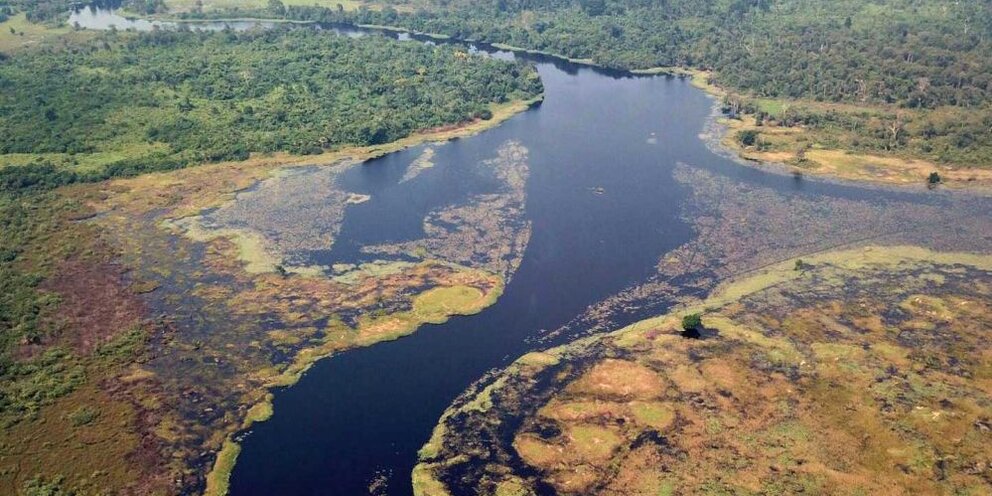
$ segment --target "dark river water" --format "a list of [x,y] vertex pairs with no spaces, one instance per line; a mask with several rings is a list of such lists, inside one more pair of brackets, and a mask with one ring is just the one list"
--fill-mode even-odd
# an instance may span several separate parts
[[[544,103],[483,134],[436,146],[435,166],[406,184],[399,181],[423,147],[401,151],[348,170],[338,179],[345,190],[369,194],[373,200],[350,208],[333,249],[320,255],[322,264],[357,260],[362,246],[417,237],[426,212],[472,189],[463,170],[492,156],[506,141],[518,141],[530,151],[530,177],[527,186],[526,216],[534,230],[521,265],[498,302],[475,316],[453,318],[446,324],[423,327],[410,337],[351,351],[318,362],[295,386],[275,391],[274,416],[248,432],[230,484],[232,495],[368,495],[370,480],[386,476],[390,496],[411,495],[410,475],[418,451],[451,401],[490,369],[504,366],[534,347],[533,340],[545,330],[561,327],[592,305],[653,274],[660,255],[687,242],[693,233],[680,217],[689,189],[673,179],[675,165],[683,162],[740,181],[770,187],[786,195],[819,195],[863,198],[904,196],[822,182],[803,180],[744,167],[711,152],[699,136],[712,112],[713,100],[683,80],[666,77],[632,77],[554,60],[534,58],[547,91]],[[126,21],[105,10],[83,9],[70,20],[91,28],[151,29],[144,21]],[[643,316],[629,315],[613,323],[618,328]]]
[[232,479],[231,494],[368,494],[369,481],[378,474],[389,476],[389,494],[411,494],[409,474],[416,460],[416,453],[451,400],[492,367],[502,366],[529,350],[528,337],[561,326],[592,304],[651,274],[659,254],[686,242],[691,232],[678,218],[683,189],[670,176],[675,163],[711,156],[697,136],[711,108],[711,100],[682,81],[659,78],[616,78],[590,69],[541,63],[538,67],[547,90],[544,104],[480,135],[438,146],[434,166],[417,178],[418,188],[400,187],[397,182],[421,149],[402,151],[349,170],[340,180],[347,190],[370,194],[373,200],[350,210],[328,261],[350,260],[355,247],[408,237],[421,227],[423,216],[446,192],[430,193],[460,179],[458,169],[493,156],[500,145],[513,139],[529,149],[531,174],[527,188],[527,214],[534,231],[520,267],[498,302],[478,315],[453,319],[444,325],[425,326],[408,338],[346,353],[317,363],[296,386],[276,393],[275,416],[247,436]]

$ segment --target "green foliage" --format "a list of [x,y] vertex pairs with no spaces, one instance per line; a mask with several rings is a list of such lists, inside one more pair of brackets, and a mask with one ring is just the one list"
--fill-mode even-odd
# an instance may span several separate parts
[[[811,132],[818,142],[828,147],[875,154],[890,154],[921,158],[936,162],[966,166],[992,165],[992,107],[982,108],[943,107],[936,109],[922,109],[908,110],[883,107],[852,108],[848,106],[839,108],[812,103],[797,102],[773,117],[767,116],[764,122],[789,127],[801,127]],[[746,109],[754,107],[756,102],[749,101],[741,105]]]
[[698,330],[702,325],[702,321],[701,314],[697,313],[683,315],[682,322],[682,328],[686,331]]
[[19,361],[9,361],[3,364],[3,380],[0,384],[0,426],[8,426],[24,418],[32,418],[41,407],[74,390],[85,381],[85,372],[83,366],[77,363],[66,349],[51,348],[34,359]]
[[[933,107],[939,105],[983,106],[992,91],[992,49],[992,4],[985,2],[934,3],[917,0],[831,0],[812,2],[805,0],[745,0],[709,2],[694,0],[506,0],[496,3],[483,0],[450,0],[434,2],[435,8],[422,9],[393,21],[412,29],[542,50],[574,58],[588,58],[609,68],[640,69],[661,66],[691,66],[717,69],[719,83],[736,88],[748,88],[758,95],[836,101],[898,103],[911,107]],[[330,18],[367,23],[389,23],[382,11],[361,10]],[[288,15],[328,18],[312,9],[288,9]]]
[[938,172],[934,171],[929,174],[928,179],[928,184],[932,185],[936,185],[942,181],[941,177]]
[[[661,66],[680,66],[714,70],[713,83],[751,96],[758,102],[738,101],[724,109],[733,116],[762,111],[761,124],[769,118],[814,129],[827,146],[856,151],[921,158],[941,163],[969,166],[992,166],[992,9],[992,2],[937,3],[918,0],[822,0],[741,0],[709,2],[694,0],[501,0],[429,0],[423,8],[407,14],[363,9],[347,13],[314,7],[288,7],[286,17],[311,20],[396,25],[415,30],[539,50],[619,69],[643,69]],[[767,108],[772,99],[798,99],[813,102],[838,102],[885,110],[881,116],[811,107]],[[895,109],[911,111],[902,124]],[[892,133],[893,123],[906,125]]]
[[344,145],[373,145],[393,141],[420,130],[463,122],[488,113],[490,105],[534,96],[543,90],[533,67],[469,55],[454,48],[402,43],[375,36],[358,40],[305,29],[277,30],[243,33],[158,32],[139,35],[109,34],[74,50],[37,50],[16,55],[0,65],[0,154],[85,154],[141,147],[155,151],[122,159],[103,167],[89,170],[33,164],[0,170],[0,191],[46,189],[79,180],[95,180],[175,168],[202,162],[247,159],[250,153],[286,151],[305,155]]
[[0,192],[12,191],[26,192],[50,189],[75,182],[78,175],[71,171],[59,170],[50,163],[42,163],[37,165],[11,166],[0,169]]
[[64,482],[64,477],[58,476],[48,480],[36,477],[27,481],[21,494],[24,496],[72,496],[76,494],[75,491],[65,489],[63,486]]
[[757,143],[759,135],[757,131],[748,129],[737,132],[737,138],[738,142],[745,146],[753,146]]
[[88,406],[82,406],[69,414],[68,418],[74,427],[78,427],[86,425],[92,422],[98,417],[100,412],[95,408]]
[[42,315],[51,313],[59,305],[59,297],[40,289],[39,285],[52,270],[52,261],[68,257],[77,252],[78,233],[66,234],[61,218],[73,205],[49,193],[16,196],[0,193],[0,428],[33,417],[41,407],[72,391],[85,380],[85,370],[74,355],[63,347],[53,347],[34,355],[18,353],[18,349],[52,342],[61,330],[51,323],[43,322]]

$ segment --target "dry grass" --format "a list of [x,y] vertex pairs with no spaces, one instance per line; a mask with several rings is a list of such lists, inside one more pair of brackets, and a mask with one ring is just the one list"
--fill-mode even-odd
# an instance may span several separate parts
[[[817,145],[817,135],[812,131],[799,127],[755,126],[753,118],[748,116],[741,120],[723,120],[729,129],[722,141],[723,145],[748,160],[768,163],[785,164],[794,172],[882,184],[924,186],[930,173],[935,171],[940,174],[946,186],[982,191],[992,187],[992,170],[972,168],[966,169],[946,166],[926,160],[894,156],[874,155],[827,148]],[[735,137],[742,130],[760,131],[762,140],[772,145],[770,151],[760,151],[752,147],[743,147]],[[806,151],[806,161],[798,166],[796,160],[798,149],[812,147]]]

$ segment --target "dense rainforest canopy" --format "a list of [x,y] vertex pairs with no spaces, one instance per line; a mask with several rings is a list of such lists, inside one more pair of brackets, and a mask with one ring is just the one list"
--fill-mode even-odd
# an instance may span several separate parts
[[[865,153],[893,155],[957,166],[992,166],[992,3],[938,0],[382,0],[357,9],[298,4],[289,6],[276,0],[233,7],[219,5],[209,10],[176,11],[179,17],[282,17],[299,20],[385,25],[543,51],[618,69],[645,69],[662,66],[711,70],[711,80],[744,100],[736,109],[768,115],[776,125],[801,126],[814,132],[810,139],[824,146]],[[67,8],[64,0],[2,0],[27,13],[29,18],[48,19]],[[167,12],[172,4],[167,0],[125,0],[127,10],[145,14]],[[796,105],[761,105],[759,98],[802,102]],[[809,103],[844,104],[853,107],[824,107]],[[795,148],[803,145],[790,143],[781,146]]]
[[0,64],[0,154],[65,154],[69,156],[129,149],[138,150],[100,173],[116,176],[115,168],[146,167],[149,160],[184,163],[246,158],[252,152],[314,153],[343,144],[367,145],[389,142],[421,130],[488,116],[490,105],[541,93],[541,81],[532,67],[467,54],[452,48],[397,42],[378,37],[356,40],[307,29],[279,29],[244,33],[157,32],[138,36],[111,33],[85,46],[18,54]]
[[[722,84],[748,89],[761,96],[800,97],[831,101],[898,103],[915,108],[943,105],[984,106],[992,92],[992,3],[964,2],[922,0],[539,0],[439,0],[408,15],[392,9],[329,13],[362,23],[401,24],[418,30],[542,50],[615,68],[642,69],[658,66],[690,66],[717,70]],[[313,9],[295,7],[287,10],[302,15]]]

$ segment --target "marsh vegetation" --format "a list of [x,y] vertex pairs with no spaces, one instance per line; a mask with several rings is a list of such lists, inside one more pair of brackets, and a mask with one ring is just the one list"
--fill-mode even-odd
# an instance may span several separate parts
[[875,247],[816,256],[812,267],[799,275],[788,260],[742,280],[730,282],[703,304],[706,322],[720,333],[707,340],[681,340],[678,314],[642,321],[616,332],[585,339],[563,347],[526,355],[488,382],[488,386],[467,394],[445,413],[414,474],[418,494],[528,494],[551,490],[559,494],[675,494],[686,491],[756,494],[767,492],[826,494],[891,493],[906,491],[982,493],[990,490],[988,452],[985,446],[992,405],[988,387],[990,358],[982,345],[989,322],[990,259],[983,257]]

